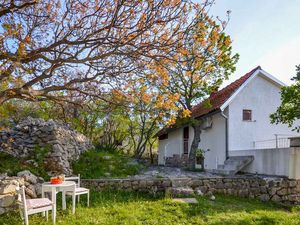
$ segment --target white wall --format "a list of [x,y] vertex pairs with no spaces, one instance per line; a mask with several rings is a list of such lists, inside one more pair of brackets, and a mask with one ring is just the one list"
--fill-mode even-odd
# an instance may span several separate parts
[[212,128],[205,130],[202,131],[201,136],[201,140],[198,147],[206,151],[207,149],[211,150],[205,153],[205,158],[204,163],[205,169],[215,169],[217,168],[217,164],[224,164],[226,151],[225,132],[225,118],[222,117],[220,113],[213,115],[212,119],[213,123]]
[[[164,157],[171,157],[175,154],[182,155],[183,153],[183,128],[179,128],[177,129],[172,131],[168,133],[168,139],[163,140],[159,140],[159,145],[158,152],[159,150],[158,163],[160,165],[164,165]],[[192,127],[189,127],[189,149],[190,149],[194,134],[194,131]]]
[[252,162],[241,171],[245,172],[250,173],[255,173],[269,175],[285,176],[289,176],[290,156],[291,152],[291,148],[285,148],[279,149],[281,148],[277,149],[263,149],[249,150],[231,151],[229,152],[229,156],[250,156],[250,155],[254,156],[254,161]]
[[[205,152],[205,159],[204,163],[205,165],[205,169],[216,169],[218,164],[223,164],[225,160],[225,154],[226,149],[225,144],[225,120],[220,113],[212,116],[213,123],[212,127],[206,130],[202,130],[201,137],[200,135],[201,140],[199,144],[199,148],[206,150],[205,151],[209,149],[211,151]],[[162,140],[159,141],[159,165],[164,165],[164,155],[167,157],[171,157],[175,154],[179,154],[179,155],[183,154],[183,128],[180,128],[173,131],[169,132],[168,139]],[[194,130],[190,125],[189,130],[189,150],[193,140],[194,134]]]
[[183,129],[181,128],[179,128],[168,133],[168,138],[163,140],[159,140],[159,150],[158,148],[159,154],[159,159],[158,161],[159,165],[163,165],[164,163],[164,157],[172,157],[174,153],[175,154],[181,154],[183,146],[182,147],[183,133],[182,135]]
[[[275,134],[287,134],[294,135],[298,133],[290,131],[293,130],[286,125],[279,124],[277,125],[270,123],[270,114],[276,111],[281,102],[280,97],[280,87],[263,77],[258,75],[247,84],[233,100],[229,106],[229,150],[242,150],[253,149],[254,145],[253,146],[254,141],[259,141],[264,140],[275,139]],[[242,121],[242,109],[248,109],[252,110],[252,122]]]

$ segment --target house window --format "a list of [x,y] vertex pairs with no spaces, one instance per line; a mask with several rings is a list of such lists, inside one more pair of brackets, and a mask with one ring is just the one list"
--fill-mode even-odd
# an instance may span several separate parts
[[252,121],[252,110],[244,109],[243,112],[243,121]]
[[188,150],[189,132],[189,127],[184,127],[183,132],[183,152],[184,154],[188,154],[189,151]]
[[163,134],[159,136],[159,140],[163,140],[168,139],[168,133],[164,134]]

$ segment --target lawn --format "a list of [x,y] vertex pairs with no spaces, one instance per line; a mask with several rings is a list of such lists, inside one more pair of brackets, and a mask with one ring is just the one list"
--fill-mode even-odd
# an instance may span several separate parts
[[[189,224],[231,224],[229,225],[238,224],[244,225],[253,224],[284,224],[289,225],[296,224],[300,224],[300,215],[296,212],[292,212],[281,206],[270,203],[264,203],[254,200],[250,200],[233,197],[217,196],[215,202],[203,197],[198,198],[199,203],[194,205],[182,203],[175,203],[170,199],[159,196],[154,197],[148,194],[125,192],[105,191],[107,192],[92,192],[91,201],[91,207],[87,208],[84,204],[84,196],[82,199],[82,205],[77,205],[77,210],[75,215],[71,215],[70,202],[68,205],[68,211],[62,211],[59,205],[58,207],[57,224],[65,225],[66,224],[88,225],[97,224],[109,224],[113,225],[120,224],[126,224],[130,225],[139,224],[160,224],[164,225]],[[0,216],[0,224],[15,225],[22,224],[18,213],[10,213]],[[42,216],[34,215],[29,217],[30,225],[51,224],[50,220],[47,224]]]

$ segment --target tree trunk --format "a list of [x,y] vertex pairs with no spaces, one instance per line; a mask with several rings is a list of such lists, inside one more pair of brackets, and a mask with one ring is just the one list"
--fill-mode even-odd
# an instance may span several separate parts
[[200,143],[201,128],[201,124],[195,124],[197,125],[192,125],[192,126],[194,130],[194,136],[192,144],[190,150],[188,164],[188,168],[191,169],[195,169],[196,155],[196,150],[198,149],[199,141]]

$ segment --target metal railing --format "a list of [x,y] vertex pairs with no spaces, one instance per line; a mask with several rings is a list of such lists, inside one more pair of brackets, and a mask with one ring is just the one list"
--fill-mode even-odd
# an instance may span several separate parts
[[283,148],[289,148],[290,146],[290,137],[294,137],[296,136],[281,134],[274,134],[275,138],[273,139],[266,140],[254,141],[253,144],[254,149],[271,149],[276,148],[274,149]]

